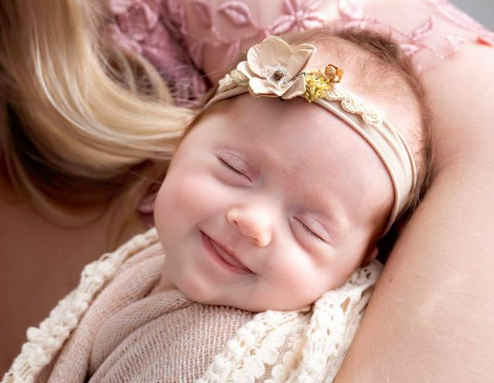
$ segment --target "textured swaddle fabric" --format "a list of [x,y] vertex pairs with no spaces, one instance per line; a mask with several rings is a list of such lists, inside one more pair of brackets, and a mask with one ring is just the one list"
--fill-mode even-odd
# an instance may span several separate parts
[[234,336],[237,330],[253,317],[251,313],[227,307],[201,305],[187,299],[177,289],[148,297],[133,304],[120,311],[106,322],[97,333],[89,363],[90,383],[100,383],[137,381],[144,382],[193,382],[200,378],[216,354],[220,352],[229,339]]
[[372,289],[383,267],[376,261],[356,271],[344,285],[323,295],[314,305],[297,311],[253,313],[229,307],[203,305],[189,300],[176,289],[151,295],[160,278],[164,257],[156,232],[153,228],[146,234],[136,237],[114,253],[106,255],[85,270],[80,286],[64,300],[37,329],[29,329],[29,341],[2,382],[83,382],[100,383],[136,381],[145,382],[332,382],[361,319]]

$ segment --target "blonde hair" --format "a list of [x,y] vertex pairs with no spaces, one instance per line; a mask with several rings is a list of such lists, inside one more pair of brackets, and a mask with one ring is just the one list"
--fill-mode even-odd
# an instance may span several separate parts
[[87,205],[119,198],[124,202],[123,206],[134,212],[139,200],[153,182],[162,179],[172,154],[185,127],[194,114],[191,110],[175,107],[166,85],[152,65],[138,55],[116,49],[104,39],[103,26],[105,11],[100,0],[78,0],[64,1],[42,0],[1,0],[0,8],[0,159],[3,172],[14,188],[41,213],[62,226],[68,214],[62,204]]

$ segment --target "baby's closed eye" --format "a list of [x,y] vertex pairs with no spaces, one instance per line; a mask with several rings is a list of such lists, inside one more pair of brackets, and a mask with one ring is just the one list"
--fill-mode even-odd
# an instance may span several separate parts
[[217,156],[217,158],[221,165],[222,165],[228,169],[229,169],[240,176],[242,176],[246,178],[249,178],[239,170],[233,166],[229,163],[219,156]]
[[306,224],[304,222],[297,218],[294,218],[303,228],[309,235],[313,237],[322,242],[327,243],[327,241],[318,234]]

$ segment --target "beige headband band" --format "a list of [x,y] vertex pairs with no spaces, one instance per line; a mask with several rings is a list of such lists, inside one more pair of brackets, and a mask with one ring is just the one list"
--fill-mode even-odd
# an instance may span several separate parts
[[247,61],[242,62],[221,80],[216,95],[207,103],[206,108],[216,102],[248,92],[257,97],[279,97],[283,99],[302,97],[324,108],[342,120],[360,134],[378,154],[388,173],[392,182],[394,191],[394,201],[392,210],[384,232],[388,231],[397,217],[406,209],[410,196],[416,188],[417,180],[417,172],[413,155],[406,142],[398,131],[372,107],[361,100],[338,84],[342,74],[341,70],[331,65],[321,70],[308,73],[302,72],[316,51],[316,47],[309,44],[301,44],[293,50],[288,44],[278,37],[270,36],[261,43],[250,48],[247,54]]

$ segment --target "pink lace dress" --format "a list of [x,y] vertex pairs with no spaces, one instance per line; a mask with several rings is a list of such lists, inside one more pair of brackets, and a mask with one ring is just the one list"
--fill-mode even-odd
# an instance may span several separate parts
[[424,70],[439,63],[459,49],[462,44],[471,43],[494,45],[494,33],[488,30],[446,0],[271,0],[267,1],[251,0],[108,0],[108,7],[115,16],[115,22],[109,25],[108,29],[115,41],[125,47],[141,53],[154,63],[175,91],[179,101],[196,100],[208,89],[209,80],[216,81],[224,72],[225,65],[240,52],[269,35],[320,27],[326,23],[341,22],[345,25],[372,28],[391,33],[408,55],[412,57],[418,68]]
[[[238,54],[268,35],[320,27],[327,23],[341,23],[345,25],[369,28],[391,33],[421,72],[434,67],[452,55],[465,44],[475,44],[494,45],[494,34],[446,0],[231,0],[108,0],[108,7],[116,18],[108,27],[108,31],[116,42],[124,47],[141,53],[155,65],[173,90],[178,104],[187,105],[199,102],[211,83],[217,81],[224,73],[227,66]],[[151,196],[141,203],[140,212],[147,216],[149,224],[155,197]]]

